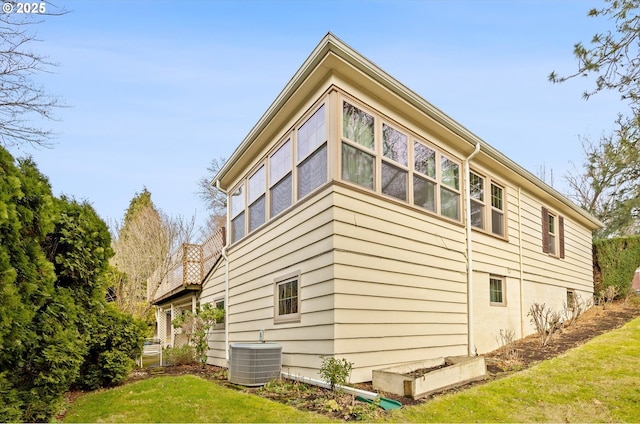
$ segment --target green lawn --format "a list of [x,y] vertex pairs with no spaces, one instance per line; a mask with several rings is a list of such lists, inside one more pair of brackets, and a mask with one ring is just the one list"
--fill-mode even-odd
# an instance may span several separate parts
[[417,407],[401,409],[387,417],[389,421],[414,422],[638,422],[640,418],[640,317],[618,330],[599,336],[588,343],[563,355],[511,376],[455,394],[442,396]]
[[[588,343],[561,356],[516,374],[454,394],[438,397],[419,406],[403,408],[386,416],[384,420],[392,422],[638,422],[640,418],[640,317],[620,329],[598,337]],[[328,421],[326,417],[300,411],[259,397],[232,390],[194,376],[168,377],[154,378],[82,396],[69,410],[64,422],[295,422]]]
[[325,416],[299,411],[291,407],[252,395],[236,391],[199,377],[187,375],[176,377],[169,376],[157,377],[106,390],[98,391],[82,396],[71,406],[63,422],[235,422],[310,422],[329,421]]

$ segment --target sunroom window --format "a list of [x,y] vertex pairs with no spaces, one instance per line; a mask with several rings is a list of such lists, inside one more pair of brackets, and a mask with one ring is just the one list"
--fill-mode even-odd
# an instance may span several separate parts
[[414,204],[432,212],[436,212],[436,152],[419,142],[414,141],[414,169],[413,186]]
[[342,179],[364,187],[370,189],[375,189],[375,156],[374,149],[375,145],[374,132],[374,117],[347,102],[343,102],[343,129],[342,134],[343,138],[342,147]]
[[407,136],[390,126],[383,124],[383,137],[382,141],[383,151],[383,158],[381,168],[381,191],[386,194],[404,201],[408,200],[407,199],[408,171],[397,165],[398,164],[406,166],[408,161],[407,140]]
[[263,164],[249,179],[248,183],[249,221],[249,232],[253,231],[261,225],[265,223],[266,217],[266,198],[265,194],[266,186],[265,166]]
[[231,210],[231,241],[234,242],[245,236],[245,205],[244,186],[241,185],[232,193],[230,202]]
[[297,140],[298,176],[298,198],[302,198],[327,181],[327,150],[326,135],[325,112],[325,106],[323,105],[298,129]]
[[292,205],[292,168],[291,145],[291,141],[287,140],[269,159],[269,185],[270,207],[270,217],[275,217],[287,208]]
[[470,171],[469,180],[470,191],[471,221],[471,226],[481,229],[485,229],[485,210],[484,187],[484,178]]
[[460,220],[460,195],[459,190],[460,180],[459,175],[460,168],[458,164],[443,156],[441,158],[441,191],[440,189],[441,206],[440,211],[442,215],[456,220]]

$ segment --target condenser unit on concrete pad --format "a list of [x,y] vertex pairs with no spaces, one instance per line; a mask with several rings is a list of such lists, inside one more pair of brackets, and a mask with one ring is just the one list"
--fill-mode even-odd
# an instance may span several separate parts
[[272,380],[279,378],[281,370],[282,358],[282,348],[279,344],[273,343],[234,343],[230,345],[230,354],[228,378],[231,383],[247,386],[261,386]]

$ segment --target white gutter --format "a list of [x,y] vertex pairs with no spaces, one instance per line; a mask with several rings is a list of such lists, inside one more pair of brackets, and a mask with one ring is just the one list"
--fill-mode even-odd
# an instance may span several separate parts
[[[287,379],[301,382],[307,384],[309,384],[328,389],[331,389],[331,385],[324,381],[302,376],[288,373],[282,371],[281,374],[282,377]],[[345,392],[351,394],[362,397],[367,399],[374,400],[381,396],[377,393],[371,392],[358,389],[351,387],[339,385],[335,385],[334,388]]]
[[[221,254],[225,261],[225,295],[224,299],[225,311],[225,358],[228,364],[230,358],[229,351],[229,312],[228,314],[229,306],[229,262],[227,254],[227,250],[229,245],[230,233],[229,234],[230,226],[230,219],[229,206],[227,206],[226,229],[227,227],[225,244],[221,251]],[[226,195],[228,195],[227,191],[221,188],[219,180],[215,180],[215,187]]]
[[473,313],[473,272],[472,249],[471,211],[470,209],[471,203],[470,180],[469,176],[470,172],[470,168],[469,164],[471,160],[480,150],[480,142],[477,142],[473,152],[464,162],[464,177],[467,183],[465,189],[465,221],[466,237],[467,259],[467,268],[468,320],[468,352],[469,356],[476,356],[474,336]]

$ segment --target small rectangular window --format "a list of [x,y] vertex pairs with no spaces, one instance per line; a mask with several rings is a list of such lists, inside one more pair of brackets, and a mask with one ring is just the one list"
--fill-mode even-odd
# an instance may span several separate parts
[[567,288],[566,293],[566,301],[567,309],[572,311],[575,307],[577,302],[577,297],[575,291]]
[[490,305],[506,305],[505,292],[504,281],[504,277],[499,277],[491,276],[489,280],[489,285]]
[[[214,301],[215,308],[218,309],[225,309],[225,304],[224,299],[219,299]],[[215,329],[223,328],[223,325],[225,321],[225,314],[221,318],[217,320],[215,325],[214,328]]]
[[284,277],[275,280],[275,322],[283,322],[300,321],[300,289],[299,285],[300,277],[298,273]]

